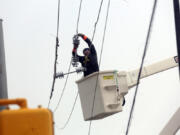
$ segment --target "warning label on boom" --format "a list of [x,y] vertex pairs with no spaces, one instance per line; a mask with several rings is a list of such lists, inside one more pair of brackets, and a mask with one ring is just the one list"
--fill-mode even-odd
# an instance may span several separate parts
[[109,75],[107,76],[103,76],[103,79],[106,80],[113,80],[114,78],[114,76],[113,75]]

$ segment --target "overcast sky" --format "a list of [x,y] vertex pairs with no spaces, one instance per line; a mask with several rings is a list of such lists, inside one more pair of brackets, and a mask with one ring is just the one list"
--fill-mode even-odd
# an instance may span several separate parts
[[[0,0],[0,16],[3,20],[6,57],[7,74],[8,82],[9,98],[25,97],[28,101],[29,107],[34,108],[40,104],[47,108],[52,82],[54,58],[57,12],[57,0]],[[145,42],[150,17],[154,0],[111,0],[111,4],[104,48],[100,70],[123,70],[128,71],[138,68],[140,64]],[[178,68],[174,68],[169,70],[144,79],[141,81],[137,97],[137,100],[131,126],[129,135],[158,135],[159,133],[180,105],[180,89],[178,72]],[[147,65],[177,55],[175,37],[173,6],[172,0],[158,0],[157,8],[153,25],[150,42],[145,63]],[[69,135],[73,134],[84,135],[88,134],[88,128],[89,122],[84,122],[79,98],[76,106],[71,121],[65,130],[60,130],[56,127],[62,127],[67,119],[72,107],[77,90],[77,86],[75,81],[82,77],[82,74],[78,75],[75,74],[70,76],[64,96],[60,105],[57,111],[54,115],[54,119],[56,124],[55,131],[56,135]],[[67,72],[71,57],[72,43],[72,38],[76,31],[76,24],[79,4],[80,0],[61,0],[60,29],[60,35],[59,33],[60,42],[58,62],[58,71]],[[92,135],[124,135],[126,130],[127,122],[130,109],[132,102],[134,91],[133,87],[126,96],[126,103],[122,112],[101,120],[92,122]],[[79,32],[83,33],[91,38],[98,10],[101,0],[83,0],[82,9],[79,27]],[[107,4],[108,0],[104,0],[99,23],[97,27],[97,31],[94,42],[99,57],[100,52]],[[50,108],[53,110],[57,103],[61,93],[65,79],[58,79],[56,85],[54,95]],[[82,40],[78,53],[82,55],[82,49],[87,46]],[[75,70],[72,66],[71,70]]]

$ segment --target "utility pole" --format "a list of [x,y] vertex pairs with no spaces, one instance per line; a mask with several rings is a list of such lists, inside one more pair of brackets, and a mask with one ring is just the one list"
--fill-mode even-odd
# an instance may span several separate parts
[[[8,98],[7,85],[6,69],[5,58],[5,54],[4,43],[3,32],[3,28],[2,24],[3,20],[1,18],[0,20],[0,99],[3,99]],[[0,107],[0,112],[3,108],[5,107]]]
[[[180,58],[180,13],[179,4],[179,0],[173,0],[174,9],[174,13],[175,25],[176,36],[177,50],[178,54],[178,58]],[[180,63],[179,65],[179,76],[180,74]],[[179,60],[180,62],[180,59]]]

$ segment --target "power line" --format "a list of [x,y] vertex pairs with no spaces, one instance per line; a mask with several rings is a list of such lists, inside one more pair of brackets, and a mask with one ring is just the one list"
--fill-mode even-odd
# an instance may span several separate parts
[[[56,112],[56,110],[57,110],[59,106],[61,101],[64,94],[64,92],[66,88],[67,82],[69,77],[69,73],[66,78],[66,79],[62,92],[57,105],[55,108],[54,112]],[[82,0],[80,2],[78,16],[77,22],[76,33],[78,33],[79,25],[80,16],[82,4]],[[71,59],[68,70],[68,72],[70,72],[72,61],[72,59]],[[54,78],[53,83],[53,88],[51,94],[54,90],[54,86],[55,80]],[[60,7],[58,6],[59,13],[58,11],[59,14],[60,11]],[[59,25],[57,25],[57,27],[59,30]],[[59,18],[58,16],[58,20],[59,22]],[[58,33],[58,32],[57,30],[57,35]],[[55,75],[54,77],[55,79]],[[60,5],[60,2],[59,3]]]
[[104,0],[101,0],[100,7],[99,8],[98,15],[96,21],[94,25],[94,29],[92,39],[92,43],[95,35],[96,29],[99,19],[102,7],[103,1]]
[[[69,76],[69,74],[68,74],[66,78],[66,79],[62,92],[57,105],[54,111],[55,112],[58,108],[64,93],[67,83]],[[78,15],[77,22],[76,32],[78,33],[78,32],[79,26],[78,28],[79,24],[80,17],[82,2],[82,0],[80,2]],[[69,66],[68,71],[69,72],[71,67],[72,60],[72,58]]]
[[[66,88],[69,76],[70,75],[68,74],[67,74],[66,78],[63,89],[61,93],[60,97],[58,101],[58,103],[53,112],[56,112],[59,106],[61,101],[64,94],[64,92]],[[71,59],[68,70],[68,73],[70,73],[69,72],[71,68],[72,59]]]
[[78,34],[79,27],[79,23],[81,10],[82,4],[82,0],[80,0],[79,10],[78,15],[77,23],[76,32]]
[[57,27],[56,40],[55,55],[54,66],[54,70],[53,79],[51,91],[49,100],[48,104],[48,108],[49,108],[50,102],[53,95],[55,83],[56,81],[56,79],[55,75],[56,77],[57,64],[58,54],[59,40],[58,35],[59,37],[59,26],[60,18],[59,20],[60,16],[60,5],[61,1],[59,0],[58,1],[58,6],[57,21]]
[[[92,38],[92,42],[95,35],[97,23],[98,23],[100,15],[103,2],[103,0],[102,0],[100,4],[100,6],[98,14],[94,27],[93,35]],[[68,119],[65,124],[61,129],[64,129],[66,127],[69,122],[75,107],[76,102],[77,102],[78,93],[77,91],[77,95],[74,102],[73,107],[69,116]],[[76,32],[78,33],[78,29],[79,23],[80,14],[82,2],[82,0],[80,2],[80,4],[79,11],[77,24],[77,28]]]
[[[66,127],[68,124],[70,120],[75,107],[77,101],[78,93],[78,91],[74,102],[73,105],[71,112],[66,122],[62,128],[61,129],[67,128]],[[100,15],[103,2],[103,0],[102,0],[100,4],[100,6],[98,14],[94,27],[93,35],[92,39],[92,41],[95,35],[97,23],[98,23]],[[76,33],[78,33],[78,29],[80,16],[82,4],[82,0],[80,2],[78,17],[77,22],[77,26]],[[58,103],[58,107],[61,100],[63,94],[61,94],[61,97]],[[54,113],[57,109],[57,106],[56,109],[55,108]],[[67,82],[67,77],[66,80]],[[64,92],[64,89],[63,90]]]
[[[110,4],[110,0],[108,1],[107,10],[106,17],[104,30],[103,35],[102,43],[100,55],[99,64],[99,68],[100,68],[102,57],[103,50],[105,38],[107,25],[109,12]],[[92,117],[94,109],[95,101],[97,87],[97,83],[99,74],[99,71],[96,79],[96,83],[94,92],[93,103],[91,114]],[[90,120],[88,134],[89,135],[91,134],[91,130],[92,120]]]
[[145,57],[146,55],[147,50],[149,42],[150,34],[151,34],[151,30],[154,18],[155,10],[156,10],[157,0],[155,0],[154,3],[152,13],[150,22],[147,35],[145,45],[144,51],[141,64],[140,67],[140,68],[137,80],[137,85],[136,87],[134,96],[132,105],[130,113],[127,127],[126,131],[126,135],[128,135],[129,131],[132,118],[132,115],[134,110],[136,99],[137,93],[139,86],[140,79],[143,66]]
[[65,129],[69,122],[71,118],[73,112],[75,108],[76,103],[78,98],[79,93],[77,92],[75,100],[73,104],[73,106],[67,120],[63,126],[61,128],[62,130]]
[[[70,120],[75,107],[75,106],[78,96],[79,93],[77,92],[75,100],[73,104],[73,106],[70,114],[65,124],[61,129],[64,129],[66,127]],[[66,78],[66,79],[62,92],[57,105],[54,111],[55,113],[58,108],[63,96],[67,83],[69,76],[69,74],[68,74]],[[76,33],[78,34],[79,27],[79,23],[81,10],[82,4],[82,0],[80,2],[78,15],[77,22]],[[68,71],[69,72],[71,67],[72,62],[72,58],[71,60]]]

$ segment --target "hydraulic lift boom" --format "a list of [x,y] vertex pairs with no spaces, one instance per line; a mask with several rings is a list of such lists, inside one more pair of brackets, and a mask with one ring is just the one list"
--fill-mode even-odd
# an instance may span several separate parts
[[[141,75],[141,78],[144,78],[160,72],[173,68],[177,66],[178,66],[178,58],[176,55],[175,57],[169,58],[159,62],[143,67]],[[137,80],[139,72],[139,69],[135,70],[132,71],[128,72],[127,73],[127,78],[128,88],[130,88],[137,84]]]

